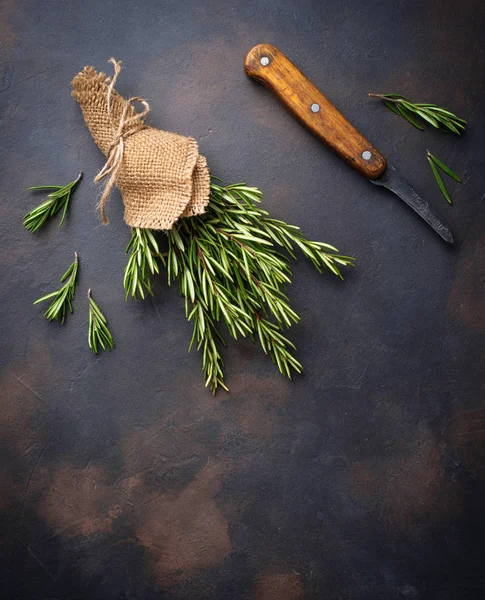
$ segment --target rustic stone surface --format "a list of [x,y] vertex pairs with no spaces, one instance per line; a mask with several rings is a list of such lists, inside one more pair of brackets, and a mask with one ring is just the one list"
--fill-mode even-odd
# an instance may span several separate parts
[[[483,73],[485,68],[484,11],[482,2],[384,1],[219,2],[43,2],[5,0],[1,6],[0,94],[1,330],[0,468],[2,527],[2,598],[294,600],[482,599],[485,472],[485,258]],[[316,273],[300,259],[289,294],[303,321],[291,331],[306,372],[291,383],[281,378],[270,361],[248,342],[231,343],[225,352],[230,393],[213,396],[203,388],[199,355],[186,353],[190,332],[177,291],[159,280],[153,300],[125,303],[122,282],[128,233],[118,192],[110,201],[110,226],[101,226],[94,210],[100,191],[91,182],[103,162],[70,95],[71,76],[88,63],[106,70],[110,55],[125,61],[119,93],[141,95],[151,103],[150,123],[157,127],[195,137],[213,172],[231,182],[243,180],[264,190],[266,207],[276,217],[300,224],[307,235],[330,242],[357,258],[357,268],[342,282]],[[253,45],[265,41],[282,49],[436,208],[450,220],[458,243],[451,249],[403,205],[367,182],[303,130],[265,90],[244,76],[243,57]],[[419,132],[367,96],[367,92],[402,92],[419,101],[438,101],[469,120],[469,131],[460,139],[433,131]],[[22,216],[38,199],[26,186],[71,181],[82,167],[85,173],[61,230],[53,222],[33,237],[22,228]],[[63,326],[45,321],[33,300],[50,290],[76,249],[81,257],[75,311]],[[91,286],[111,325],[116,351],[94,357],[87,346],[87,305],[84,292]],[[448,184],[455,204],[448,208],[425,161],[426,147],[463,176],[464,185]]]

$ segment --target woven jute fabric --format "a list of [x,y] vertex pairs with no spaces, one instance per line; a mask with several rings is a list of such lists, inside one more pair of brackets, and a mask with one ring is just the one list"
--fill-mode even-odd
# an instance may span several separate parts
[[[209,200],[210,180],[206,159],[198,153],[198,146],[195,139],[164,131],[145,125],[143,118],[139,117],[130,99],[123,98],[112,88],[108,94],[111,78],[89,66],[84,68],[73,80],[73,96],[79,103],[86,123],[96,143],[105,156],[110,158],[115,144],[121,143],[121,153],[116,169],[108,169],[106,174],[111,173],[122,195],[125,209],[124,218],[128,226],[164,230],[170,229],[179,218],[202,214]],[[124,117],[131,125],[127,134],[116,137],[117,127]],[[120,65],[114,61],[115,66]]]

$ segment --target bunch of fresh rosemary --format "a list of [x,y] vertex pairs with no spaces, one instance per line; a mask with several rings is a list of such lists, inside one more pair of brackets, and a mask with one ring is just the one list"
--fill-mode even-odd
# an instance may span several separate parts
[[307,240],[301,233],[298,227],[270,218],[268,213],[257,205],[263,196],[258,189],[239,184],[224,187],[214,180],[211,185],[211,198],[205,215],[183,220],[167,233],[168,253],[161,254],[152,232],[148,230],[134,229],[127,251],[131,251],[124,280],[127,295],[144,297],[144,290],[151,294],[150,275],[159,272],[158,260],[166,266],[169,284],[176,280],[184,297],[187,318],[194,324],[189,350],[196,344],[202,355],[203,370],[207,386],[215,393],[219,385],[226,390],[220,346],[224,340],[216,325],[222,319],[232,337],[249,337],[254,341],[258,340],[264,352],[270,356],[282,374],[291,378],[292,371],[301,372],[303,367],[290,352],[296,348],[282,332],[300,319],[290,305],[284,289],[291,277],[288,255],[295,258],[295,251],[299,250],[309,259],[320,273],[327,269],[341,278],[340,266],[353,266],[353,258],[339,254],[336,248],[327,244]]

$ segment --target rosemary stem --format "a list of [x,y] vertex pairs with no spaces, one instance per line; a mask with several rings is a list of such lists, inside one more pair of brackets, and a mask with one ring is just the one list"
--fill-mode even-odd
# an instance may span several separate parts
[[391,102],[395,103],[399,103],[400,101],[400,99],[394,99],[388,98],[385,96],[381,94],[369,93],[368,96],[371,97],[376,98],[385,99]]

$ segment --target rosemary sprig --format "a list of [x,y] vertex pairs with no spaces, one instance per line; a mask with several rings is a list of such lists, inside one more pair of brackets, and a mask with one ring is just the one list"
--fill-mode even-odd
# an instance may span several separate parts
[[63,208],[62,216],[59,224],[59,228],[63,223],[69,205],[69,201],[72,193],[75,189],[82,176],[81,171],[75,180],[64,186],[35,186],[27,188],[29,191],[48,190],[46,189],[55,190],[48,195],[46,200],[40,204],[24,216],[23,222],[28,231],[32,233],[36,232],[47,220],[51,216],[55,215],[59,210]]
[[414,127],[423,130],[421,123],[417,121],[415,117],[422,119],[436,128],[454,133],[460,135],[466,124],[466,120],[460,118],[450,111],[434,104],[424,103],[411,103],[405,96],[398,94],[376,94],[370,93],[369,96],[383,100],[385,105],[392,111],[408,120]]
[[435,178],[440,189],[443,195],[449,204],[453,204],[451,198],[446,188],[438,169],[439,168],[449,176],[459,183],[461,183],[461,179],[459,178],[457,174],[441,161],[427,150],[427,159],[429,163]]
[[258,189],[239,184],[225,187],[214,182],[211,185],[211,199],[204,215],[183,220],[167,233],[168,249],[166,264],[169,284],[176,280],[184,297],[187,318],[193,323],[193,333],[188,351],[196,344],[202,354],[203,370],[207,386],[215,393],[219,385],[227,390],[223,372],[224,365],[220,352],[220,345],[224,341],[216,326],[220,320],[224,321],[231,336],[235,338],[248,336],[254,341],[258,340],[264,352],[270,356],[282,374],[291,378],[292,371],[301,372],[302,366],[291,353],[296,348],[282,332],[300,319],[290,306],[284,288],[291,278],[288,256],[281,249],[294,258],[297,248],[322,272],[327,269],[341,278],[340,267],[353,265],[353,259],[339,254],[334,246],[305,239],[298,227],[270,218],[268,213],[257,205],[263,196]]
[[125,269],[124,280],[124,285],[126,292],[126,300],[130,295],[137,299],[138,293],[144,300],[146,291],[152,295],[150,276],[159,272],[158,258],[165,265],[165,261],[159,250],[158,244],[151,230],[138,228],[133,228],[131,238],[126,249],[127,254],[131,250],[128,263]]
[[61,318],[61,323],[64,324],[66,313],[66,308],[69,307],[70,312],[73,313],[72,302],[73,298],[74,300],[76,280],[78,269],[78,255],[76,251],[74,254],[74,261],[61,278],[61,283],[65,282],[63,286],[58,290],[44,296],[35,301],[34,304],[37,304],[51,298],[55,298],[43,316],[50,321]]
[[98,354],[99,346],[110,351],[114,348],[114,344],[112,336],[108,328],[106,319],[97,304],[92,297],[91,289],[88,290],[89,308],[88,333],[88,340],[89,346],[95,354]]

